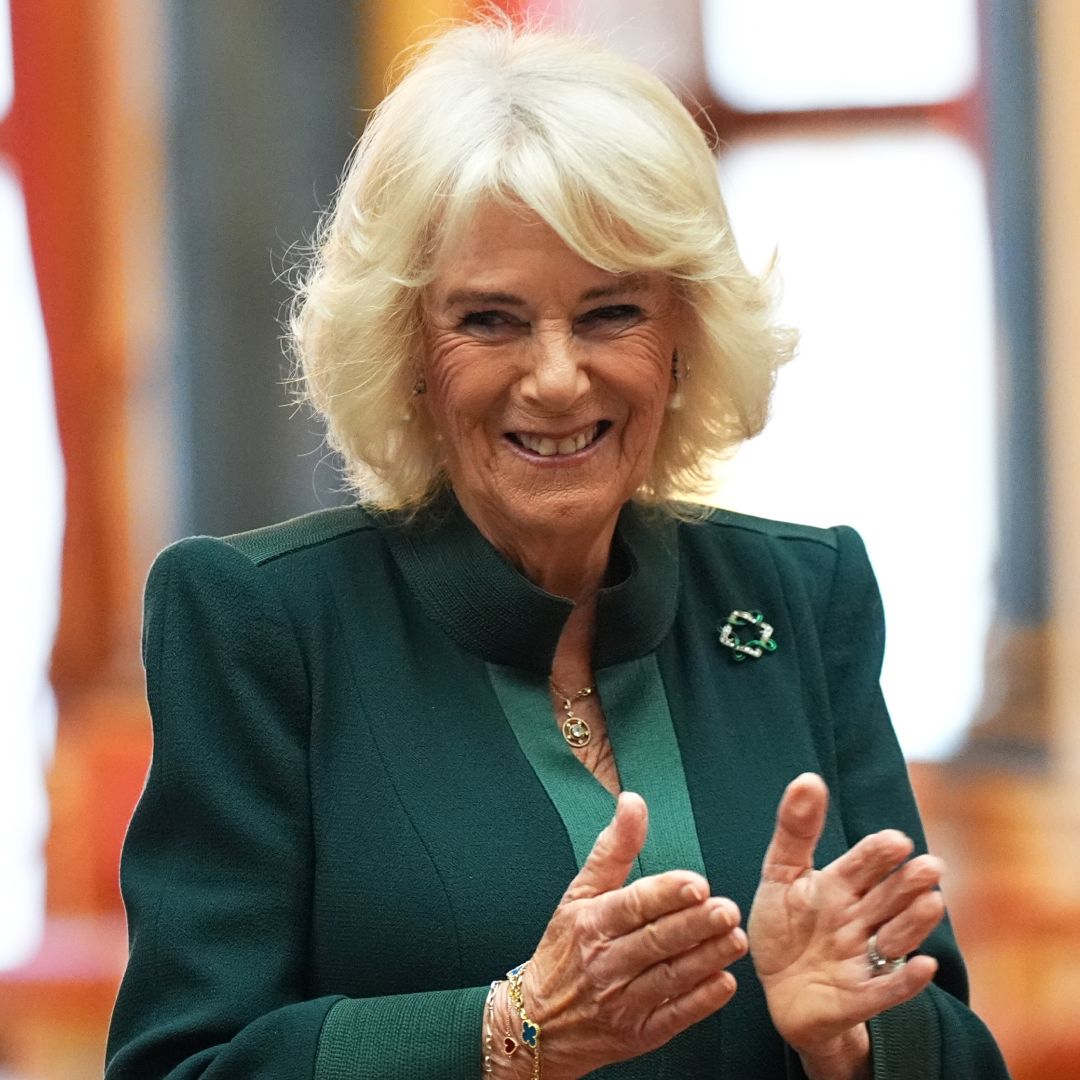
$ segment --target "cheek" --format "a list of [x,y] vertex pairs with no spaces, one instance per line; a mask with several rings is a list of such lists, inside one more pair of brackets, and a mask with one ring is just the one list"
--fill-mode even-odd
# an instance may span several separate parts
[[427,407],[437,428],[449,436],[472,428],[483,422],[500,395],[497,374],[498,366],[484,348],[451,335],[431,335],[429,339],[424,371],[427,390]]
[[667,341],[657,334],[645,334],[629,348],[625,343],[608,358],[607,369],[610,380],[619,388],[620,393],[631,407],[650,411],[654,408],[662,409],[670,389],[672,358]]

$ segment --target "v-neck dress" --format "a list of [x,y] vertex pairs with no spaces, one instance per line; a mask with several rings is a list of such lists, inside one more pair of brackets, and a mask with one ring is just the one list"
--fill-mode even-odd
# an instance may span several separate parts
[[[115,1009],[107,1053],[107,1080],[262,1078],[266,1080],[477,1079],[481,1074],[481,1030],[488,983],[532,953],[556,904],[614,810],[614,799],[569,751],[554,721],[545,682],[570,603],[533,586],[492,548],[450,496],[411,520],[352,508],[329,510],[240,536],[182,540],[158,556],[147,585],[143,644],[155,744],[151,769],[125,844],[121,882],[129,919],[130,960]],[[599,594],[594,668],[622,786],[643,794],[650,808],[650,833],[631,878],[680,867],[698,871],[748,914],[780,793],[793,776],[810,768],[824,776],[833,794],[818,861],[826,864],[868,832],[890,825],[926,847],[905,769],[877,685],[883,642],[880,602],[861,541],[851,529],[820,530],[719,512],[692,525],[629,505],[619,519],[613,563],[623,572]],[[1007,1075],[991,1036],[967,1007],[965,971],[946,921],[923,946],[941,962],[935,986],[871,1022],[875,1078],[992,1079]],[[732,965],[740,987],[729,1005],[654,1052],[589,1074],[613,1080],[677,1079],[768,1080],[802,1076],[797,1059],[772,1029],[751,960]],[[761,611],[774,630],[776,650],[738,663],[718,632],[734,610]]]

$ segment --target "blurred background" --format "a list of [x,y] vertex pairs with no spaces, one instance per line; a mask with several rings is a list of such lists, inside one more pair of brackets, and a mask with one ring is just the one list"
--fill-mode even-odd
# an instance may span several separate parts
[[[715,502],[755,514],[860,528],[878,571],[890,626],[884,685],[936,849],[951,865],[945,892],[972,972],[974,1004],[995,1031],[1017,1078],[1080,1077],[1080,798],[1080,303],[1080,4],[1065,0],[616,0],[506,1],[499,6],[590,32],[663,74],[719,137],[718,166],[745,259],[759,270],[779,251],[784,317],[804,332],[800,358],[781,374],[771,427],[717,471]],[[10,393],[0,443],[7,526],[0,532],[0,657],[0,1080],[100,1077],[107,1020],[126,952],[116,866],[126,823],[141,787],[151,747],[139,654],[140,590],[154,553],[182,534],[233,532],[344,501],[317,423],[289,405],[280,333],[287,277],[399,52],[440,18],[468,15],[465,0],[0,0],[0,370]]]

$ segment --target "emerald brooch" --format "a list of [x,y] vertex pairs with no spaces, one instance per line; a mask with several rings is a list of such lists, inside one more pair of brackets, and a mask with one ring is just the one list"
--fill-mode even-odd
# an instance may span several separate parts
[[[732,650],[733,658],[736,662],[741,662],[748,658],[759,659],[766,653],[776,651],[777,643],[773,638],[773,627],[765,621],[762,613],[739,610],[734,610],[720,627],[719,641],[721,645]],[[751,640],[743,641],[736,629],[745,627],[755,635]]]

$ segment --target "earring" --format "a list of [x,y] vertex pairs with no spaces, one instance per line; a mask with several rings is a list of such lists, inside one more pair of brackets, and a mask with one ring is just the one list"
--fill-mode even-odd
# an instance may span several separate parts
[[[413,398],[423,395],[426,391],[426,382],[422,373],[417,373],[412,389],[411,396]],[[409,424],[414,418],[414,411],[411,400],[402,415],[402,421]]]
[[680,371],[680,363],[677,351],[674,351],[672,361],[672,372],[673,388],[669,396],[666,407],[669,412],[676,412],[682,409],[684,404],[684,399],[681,387],[682,380],[687,372]]

